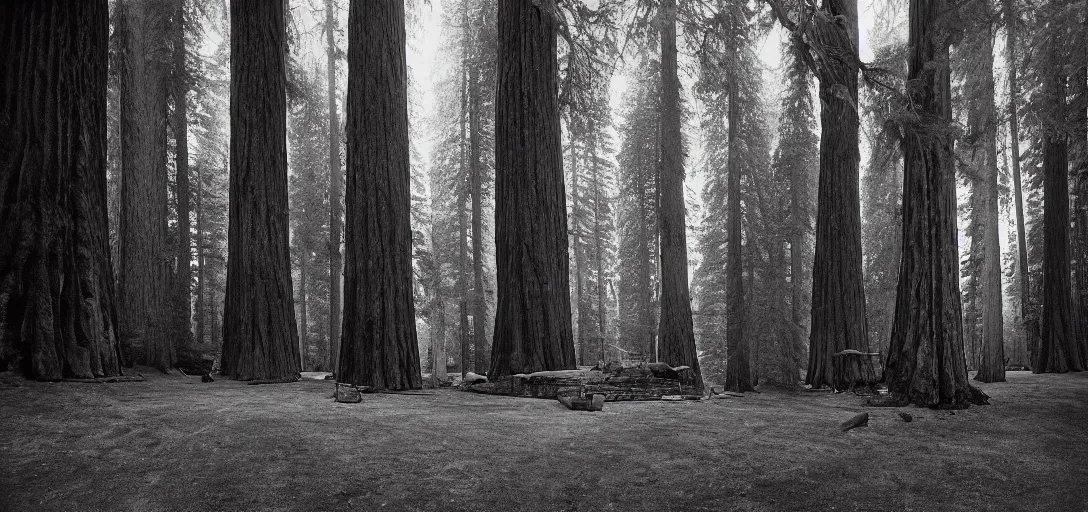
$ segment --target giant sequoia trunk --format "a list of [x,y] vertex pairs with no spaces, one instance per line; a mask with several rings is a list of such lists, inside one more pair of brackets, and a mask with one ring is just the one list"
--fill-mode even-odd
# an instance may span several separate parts
[[951,105],[947,27],[940,27],[942,13],[949,8],[948,0],[910,0],[910,55],[908,71],[908,92],[916,117],[903,127],[904,179],[902,250],[895,314],[884,377],[889,389],[891,403],[899,405],[910,403],[922,406],[965,408],[969,403],[984,404],[987,396],[970,385],[963,350],[961,300],[959,287],[955,184],[950,135]]
[[[1068,140],[1065,133],[1055,131],[1044,134],[1043,149],[1043,227],[1044,231],[1043,254],[1043,290],[1040,339],[1032,357],[1032,369],[1033,373],[1079,371],[1083,369],[1079,323],[1074,313],[1070,281],[1069,222]],[[1047,78],[1048,99],[1052,102],[1051,123],[1061,123],[1066,113],[1066,78],[1059,68],[1054,68]],[[1058,57],[1062,50],[1056,35],[1052,35],[1049,45],[1052,56]]]
[[989,5],[980,1],[964,6],[963,15],[970,23],[968,32],[957,49],[957,56],[973,64],[966,78],[965,89],[968,129],[960,148],[966,173],[972,178],[972,203],[976,206],[971,213],[976,231],[971,242],[972,249],[982,260],[979,268],[976,300],[981,303],[981,344],[966,351],[968,369],[977,364],[976,380],[984,382],[1004,382],[1005,378],[1002,305],[1003,299],[1001,277],[1001,251],[999,241],[999,210],[995,104],[995,90],[993,76],[993,27]]
[[329,121],[329,154],[330,182],[329,189],[330,211],[330,236],[329,249],[330,253],[329,314],[329,366],[333,372],[338,372],[338,358],[340,353],[341,307],[341,274],[343,263],[340,247],[342,215],[341,204],[341,186],[343,182],[340,153],[340,127],[337,108],[336,63],[335,24],[336,26],[335,0],[325,0],[326,16],[327,63],[328,85]]
[[173,24],[173,65],[174,71],[173,84],[174,114],[171,122],[175,138],[176,162],[176,195],[178,227],[177,256],[175,283],[175,337],[178,347],[185,347],[191,343],[191,305],[192,287],[190,218],[189,158],[187,113],[188,109],[187,96],[189,89],[189,79],[186,61],[185,28],[185,0],[177,0]]
[[815,249],[813,265],[812,311],[809,359],[806,383],[816,388],[828,385],[840,389],[871,384],[877,380],[871,362],[866,358],[852,359],[845,363],[838,374],[834,371],[833,354],[849,348],[868,353],[869,344],[863,280],[859,183],[859,134],[857,62],[858,26],[857,3],[849,0],[825,0],[821,15],[814,20],[811,36],[827,55],[840,55],[822,60],[818,69],[821,116],[820,167],[818,180]]
[[288,234],[288,196],[287,192],[285,27],[284,2],[257,0],[233,0],[230,4],[231,32],[231,129],[227,281],[223,318],[222,374],[240,380],[290,378],[299,374],[298,332],[294,314]]
[[106,0],[58,0],[4,3],[0,8],[0,131],[0,261],[0,371],[15,370],[35,379],[86,378],[121,375],[121,365],[109,246],[106,197],[106,113],[108,8]]
[[347,167],[345,309],[338,381],[384,389],[417,389],[423,387],[417,341],[413,287],[411,213],[405,17],[403,0],[376,2],[372,0],[352,0],[349,13],[348,89],[347,108]]
[[119,3],[118,21],[122,44],[122,65],[120,95],[122,180],[119,237],[118,303],[121,341],[129,363],[144,364],[165,370],[173,365],[175,349],[170,331],[171,317],[167,310],[170,294],[170,257],[166,245],[167,191],[166,155],[167,79],[169,70],[161,48],[168,35],[169,14],[174,10],[166,0],[124,0]]
[[660,201],[658,213],[660,233],[661,295],[659,354],[662,362],[675,366],[690,366],[693,371],[686,375],[685,384],[701,391],[703,386],[694,335],[688,275],[688,263],[683,182],[684,178],[680,108],[680,86],[677,73],[676,22],[676,0],[663,0],[660,7],[664,22],[661,32],[661,81],[662,89],[660,145],[661,151],[661,170],[658,190]]
[[497,305],[489,377],[575,367],[570,305],[566,209],[563,179],[557,72],[557,22],[554,1],[500,0],[498,8],[498,80],[496,96],[496,213]]

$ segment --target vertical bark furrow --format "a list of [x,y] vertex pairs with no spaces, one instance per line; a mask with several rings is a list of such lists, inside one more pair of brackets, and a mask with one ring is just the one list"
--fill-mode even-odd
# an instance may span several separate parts
[[417,343],[413,289],[411,211],[405,19],[403,0],[384,1],[352,0],[349,12],[347,127],[346,249],[344,318],[338,381],[384,389],[417,389],[423,387]]
[[288,234],[288,194],[287,189],[285,28],[284,3],[258,0],[233,0],[230,4],[231,32],[231,128],[227,280],[223,317],[222,374],[240,380],[289,378],[299,374],[298,332],[294,312]]
[[500,0],[498,15],[498,76],[496,100],[496,252],[498,293],[490,372],[492,378],[516,373],[573,368],[575,364],[570,305],[566,205],[561,151],[558,95],[555,5],[549,1]]
[[0,371],[16,370],[33,379],[52,380],[69,377],[115,376],[122,373],[107,225],[106,192],[106,110],[108,7],[106,1],[55,1],[11,2],[0,5],[0,110],[0,200],[0,298]]
[[173,10],[166,0],[124,0],[119,3],[118,15],[123,48],[120,95],[122,180],[119,237],[119,255],[118,294],[122,347],[127,353],[127,362],[148,365],[164,370],[172,366],[175,357],[168,313],[171,265],[166,245],[167,193],[166,152],[167,84],[169,55],[163,55],[163,41],[169,38],[169,15]]

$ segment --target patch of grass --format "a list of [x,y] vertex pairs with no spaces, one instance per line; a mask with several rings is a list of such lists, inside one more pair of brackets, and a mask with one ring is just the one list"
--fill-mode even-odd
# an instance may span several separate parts
[[[913,408],[867,408],[851,394],[769,392],[697,402],[608,403],[602,412],[572,412],[555,401],[480,395],[444,389],[427,396],[365,395],[361,404],[334,403],[332,381],[303,380],[299,383],[255,386],[223,379],[201,384],[199,377],[165,376],[148,369],[146,382],[109,384],[41,383],[0,378],[0,510],[617,510],[1081,510],[1088,506],[1088,374],[1042,375],[1010,371],[1008,384],[981,384],[993,404],[956,412]],[[870,412],[869,425],[841,433],[839,423],[860,411]],[[914,417],[909,424],[898,416],[904,410]]]

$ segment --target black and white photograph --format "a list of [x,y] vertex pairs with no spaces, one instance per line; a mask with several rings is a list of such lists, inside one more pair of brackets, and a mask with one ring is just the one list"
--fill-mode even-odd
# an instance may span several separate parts
[[0,511],[409,511],[464,512],[1084,511],[1088,510],[1088,0],[0,0]]

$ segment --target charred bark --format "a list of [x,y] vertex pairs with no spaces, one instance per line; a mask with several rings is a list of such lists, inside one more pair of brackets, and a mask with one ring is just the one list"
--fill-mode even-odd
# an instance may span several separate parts
[[372,0],[352,0],[349,12],[348,88],[347,109],[347,155],[345,309],[338,381],[380,389],[420,389],[422,382],[417,340],[413,287],[411,213],[405,17],[403,0],[376,2]]
[[35,2],[9,2],[0,6],[0,159],[0,301],[0,371],[15,370],[30,378],[49,380],[121,376],[122,372],[107,221],[106,120],[108,9],[106,0],[56,0]]
[[563,179],[557,71],[557,22],[553,1],[533,3],[522,0],[500,0],[498,8],[498,79],[496,99],[496,245],[498,296],[489,377],[548,370],[569,369],[575,366],[570,307],[566,205]]
[[227,280],[223,316],[222,374],[238,380],[270,380],[290,378],[299,374],[298,334],[294,311],[289,245],[286,136],[286,76],[285,59],[286,41],[284,3],[258,0],[233,0],[230,4],[231,36],[231,128]]
[[660,199],[658,214],[660,235],[661,301],[659,336],[659,351],[662,362],[675,366],[690,366],[693,371],[686,375],[690,381],[683,383],[701,392],[703,385],[694,335],[688,277],[688,263],[683,182],[684,178],[680,109],[680,86],[677,73],[676,22],[676,0],[664,0],[660,7],[664,22],[661,32],[661,83],[662,87],[661,120],[661,169],[658,191]]

